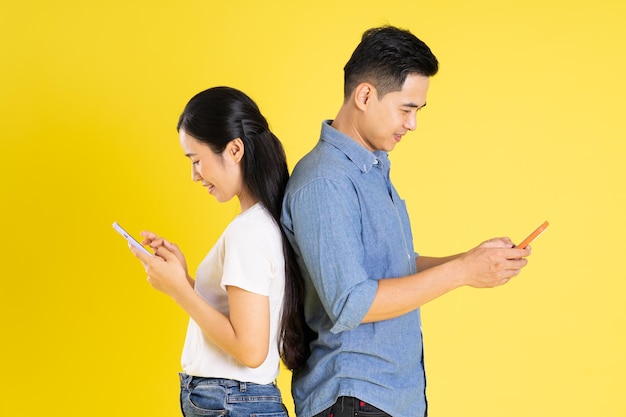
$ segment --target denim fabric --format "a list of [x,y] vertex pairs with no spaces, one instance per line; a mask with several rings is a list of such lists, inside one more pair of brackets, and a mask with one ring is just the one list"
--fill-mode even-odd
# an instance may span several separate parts
[[219,416],[230,417],[288,417],[287,411],[283,404],[280,391],[274,383],[263,385],[226,379],[194,377],[180,372],[180,380],[181,388],[180,395],[181,409],[184,417],[215,417]]
[[281,222],[286,235],[295,249],[306,282],[305,316],[310,327],[319,334],[311,346],[312,352],[307,367],[293,373],[292,392],[298,417],[311,417],[332,406],[340,396],[356,397],[396,417],[410,417],[423,416],[426,409],[426,382],[424,370],[420,310],[418,309],[393,319],[372,323],[361,323],[375,296],[380,279],[408,276],[416,272],[412,232],[406,207],[390,180],[390,161],[386,152],[371,152],[334,128],[327,121],[322,124],[321,138],[313,150],[298,162],[287,186]]

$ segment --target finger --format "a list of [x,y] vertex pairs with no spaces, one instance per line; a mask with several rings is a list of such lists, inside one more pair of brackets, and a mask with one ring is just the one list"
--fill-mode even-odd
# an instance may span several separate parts
[[146,230],[140,232],[140,237],[141,235],[144,239],[141,244],[148,245],[153,241],[157,239],[158,239],[158,235],[150,231]]
[[503,238],[499,238],[500,242],[506,246],[507,247],[512,247],[515,245],[509,237],[501,237]]
[[501,272],[503,272],[502,277],[505,278],[512,278],[520,274],[522,269],[526,266],[527,263],[525,259],[521,259],[519,260],[511,261],[511,263]]
[[505,236],[506,237],[500,237],[496,239],[495,239],[500,248],[511,248],[514,246],[515,246],[511,240],[511,239]]
[[486,241],[479,245],[480,247],[489,248],[510,248],[514,245],[508,237],[500,237],[498,238],[493,238]]
[[133,246],[129,243],[128,245],[130,250],[134,255],[136,257],[146,266],[150,260],[153,256],[146,253],[140,250]]
[[528,261],[526,258],[521,257],[517,258],[509,259],[508,262],[507,269],[514,269],[512,270],[518,269],[522,269],[523,267],[527,265]]
[[509,237],[501,237],[503,238],[499,238],[499,242],[502,246],[503,247],[507,248],[511,248],[515,246],[515,245]]
[[166,261],[170,261],[176,259],[177,259],[174,253],[168,249],[165,245],[162,245],[155,249],[155,254],[160,257],[164,259]]
[[147,238],[154,239],[158,237],[159,236],[155,233],[148,230],[145,230],[140,232],[140,235]]
[[178,247],[175,243],[170,242],[164,239],[163,240],[163,246],[169,250],[171,252],[173,252],[180,251]]
[[527,247],[522,249],[520,248],[512,248],[506,253],[507,259],[519,259],[524,258],[530,255],[530,249]]
[[165,240],[162,238],[156,238],[156,239],[151,241],[149,244],[150,247],[154,250],[155,250],[159,247],[163,246]]

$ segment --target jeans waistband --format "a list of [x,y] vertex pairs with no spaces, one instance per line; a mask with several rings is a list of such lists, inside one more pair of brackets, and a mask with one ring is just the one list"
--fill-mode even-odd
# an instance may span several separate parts
[[[185,373],[181,372],[179,375],[180,383],[188,386],[209,385],[222,386],[220,387],[228,388],[239,387],[240,392],[244,392],[247,390],[247,386],[252,385],[260,385],[255,383],[222,378],[202,377],[189,375]],[[276,383],[271,383],[274,385]]]

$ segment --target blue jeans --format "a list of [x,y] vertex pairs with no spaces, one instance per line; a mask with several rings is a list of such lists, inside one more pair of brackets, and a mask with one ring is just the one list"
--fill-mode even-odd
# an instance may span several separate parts
[[181,409],[184,417],[216,416],[231,417],[287,417],[288,413],[282,402],[281,393],[277,386],[273,383],[264,385],[225,379],[194,377],[180,372],[181,389],[180,394]]

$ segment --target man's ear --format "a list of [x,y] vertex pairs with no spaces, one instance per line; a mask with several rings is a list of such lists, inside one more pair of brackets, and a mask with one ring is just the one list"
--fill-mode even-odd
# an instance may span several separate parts
[[228,158],[235,163],[239,163],[243,157],[245,149],[243,141],[239,138],[235,138],[228,143],[224,151],[224,156]]
[[357,108],[364,110],[367,106],[370,101],[376,97],[376,92],[375,88],[372,84],[364,82],[360,84],[355,88],[354,95],[354,101]]

